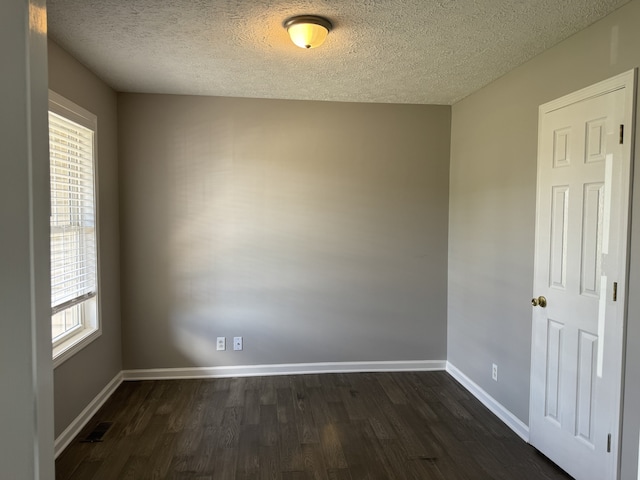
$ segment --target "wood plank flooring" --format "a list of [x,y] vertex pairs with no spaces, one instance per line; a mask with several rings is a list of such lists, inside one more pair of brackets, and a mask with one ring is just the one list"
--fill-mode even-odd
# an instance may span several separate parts
[[[404,373],[332,374],[215,379],[124,382],[56,462],[56,478],[60,480],[189,479],[206,480],[249,479],[294,480],[319,479],[328,480],[401,479],[432,480],[557,480],[571,478],[520,439],[445,372],[412,372]],[[100,422],[113,422],[100,443],[81,443]]]

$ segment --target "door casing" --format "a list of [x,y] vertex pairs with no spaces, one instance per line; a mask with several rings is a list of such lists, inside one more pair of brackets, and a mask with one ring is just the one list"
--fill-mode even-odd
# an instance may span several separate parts
[[[618,261],[618,307],[615,314],[615,332],[609,346],[614,345],[618,350],[615,354],[617,364],[617,386],[614,391],[616,410],[613,415],[617,420],[612,427],[611,455],[614,459],[609,478],[618,479],[620,466],[621,408],[623,382],[625,326],[627,309],[627,285],[629,258],[630,208],[634,137],[634,123],[636,80],[636,70],[634,69],[594,85],[539,106],[538,162],[544,161],[540,158],[542,123],[545,115],[550,112],[590,98],[606,94],[615,90],[625,89],[625,112],[624,116],[625,136],[623,144],[622,165],[621,205],[618,234],[620,255]],[[532,323],[532,364],[530,417],[532,411],[535,384],[534,379],[534,343],[535,337]],[[541,213],[538,205],[536,216],[536,231],[539,225]],[[538,169],[538,195],[540,195],[540,169]],[[538,262],[538,250],[536,246],[536,266]],[[540,292],[533,292],[535,298]]]

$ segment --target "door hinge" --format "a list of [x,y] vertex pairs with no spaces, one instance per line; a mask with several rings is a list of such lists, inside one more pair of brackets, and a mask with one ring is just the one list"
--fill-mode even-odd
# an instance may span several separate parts
[[617,286],[618,288],[617,282],[614,282],[613,285],[613,301],[616,302],[617,300]]
[[611,434],[608,434],[607,443],[607,453],[610,453],[611,451]]
[[619,143],[622,144],[623,144],[624,140],[624,126],[622,123],[620,126]]

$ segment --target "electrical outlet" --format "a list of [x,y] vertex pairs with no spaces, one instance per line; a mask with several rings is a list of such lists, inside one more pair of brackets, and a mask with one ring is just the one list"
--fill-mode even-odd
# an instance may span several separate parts
[[233,342],[233,348],[235,351],[239,351],[243,350],[243,338],[241,337],[234,337]]
[[493,364],[492,365],[492,379],[497,382],[498,380],[498,367],[495,363]]
[[216,346],[217,351],[222,351],[226,350],[226,337],[217,337],[217,342]]

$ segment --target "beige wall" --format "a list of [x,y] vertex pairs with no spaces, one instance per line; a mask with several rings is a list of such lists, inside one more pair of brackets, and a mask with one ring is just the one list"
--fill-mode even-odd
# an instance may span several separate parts
[[[369,105],[121,94],[119,101],[123,331],[124,368],[146,368],[360,360],[448,359],[523,421],[528,422],[530,344],[537,123],[538,105],[637,66],[640,62],[640,4],[635,1],[453,106],[449,137],[449,107]],[[636,478],[640,406],[640,195],[636,195],[633,220],[622,478]],[[82,82],[65,86],[65,76],[93,77],[52,45],[52,73],[62,93],[91,111],[95,97]],[[74,408],[55,412],[68,421],[93,395],[72,393],[77,367],[72,363],[56,370],[56,403],[70,399]],[[96,393],[118,368],[119,345],[105,339],[100,353],[114,369],[101,380],[86,379]],[[215,336],[245,336],[244,352],[215,352]],[[500,383],[489,380],[493,361],[500,366]],[[109,234],[117,242],[117,217]],[[448,183],[449,138],[451,142],[451,171]],[[100,358],[87,351],[84,361]]]
[[[541,104],[638,66],[640,61],[640,2],[634,1],[616,12],[551,49],[453,106],[452,120],[449,238],[448,356],[450,361],[524,422],[528,424],[531,327],[531,299],[533,284],[534,229],[536,173],[537,109]],[[636,478],[640,416],[640,226],[640,168],[634,182],[636,192],[634,205],[629,296],[628,337],[623,450],[623,479]],[[491,381],[491,362],[499,365],[500,382]]]
[[120,315],[120,281],[117,136],[117,97],[115,92],[53,42],[49,41],[49,88],[96,115],[98,123],[98,198],[100,261],[100,283],[102,336],[77,354],[56,368],[54,374],[55,433],[57,437],[87,405],[122,369]]
[[[450,106],[383,105],[128,94],[119,94],[120,177],[122,224],[122,260],[123,357],[125,369],[341,361],[438,360],[446,359],[446,272]],[[232,336],[244,336],[244,352],[230,351]],[[227,336],[228,351],[216,352],[215,337]]]

